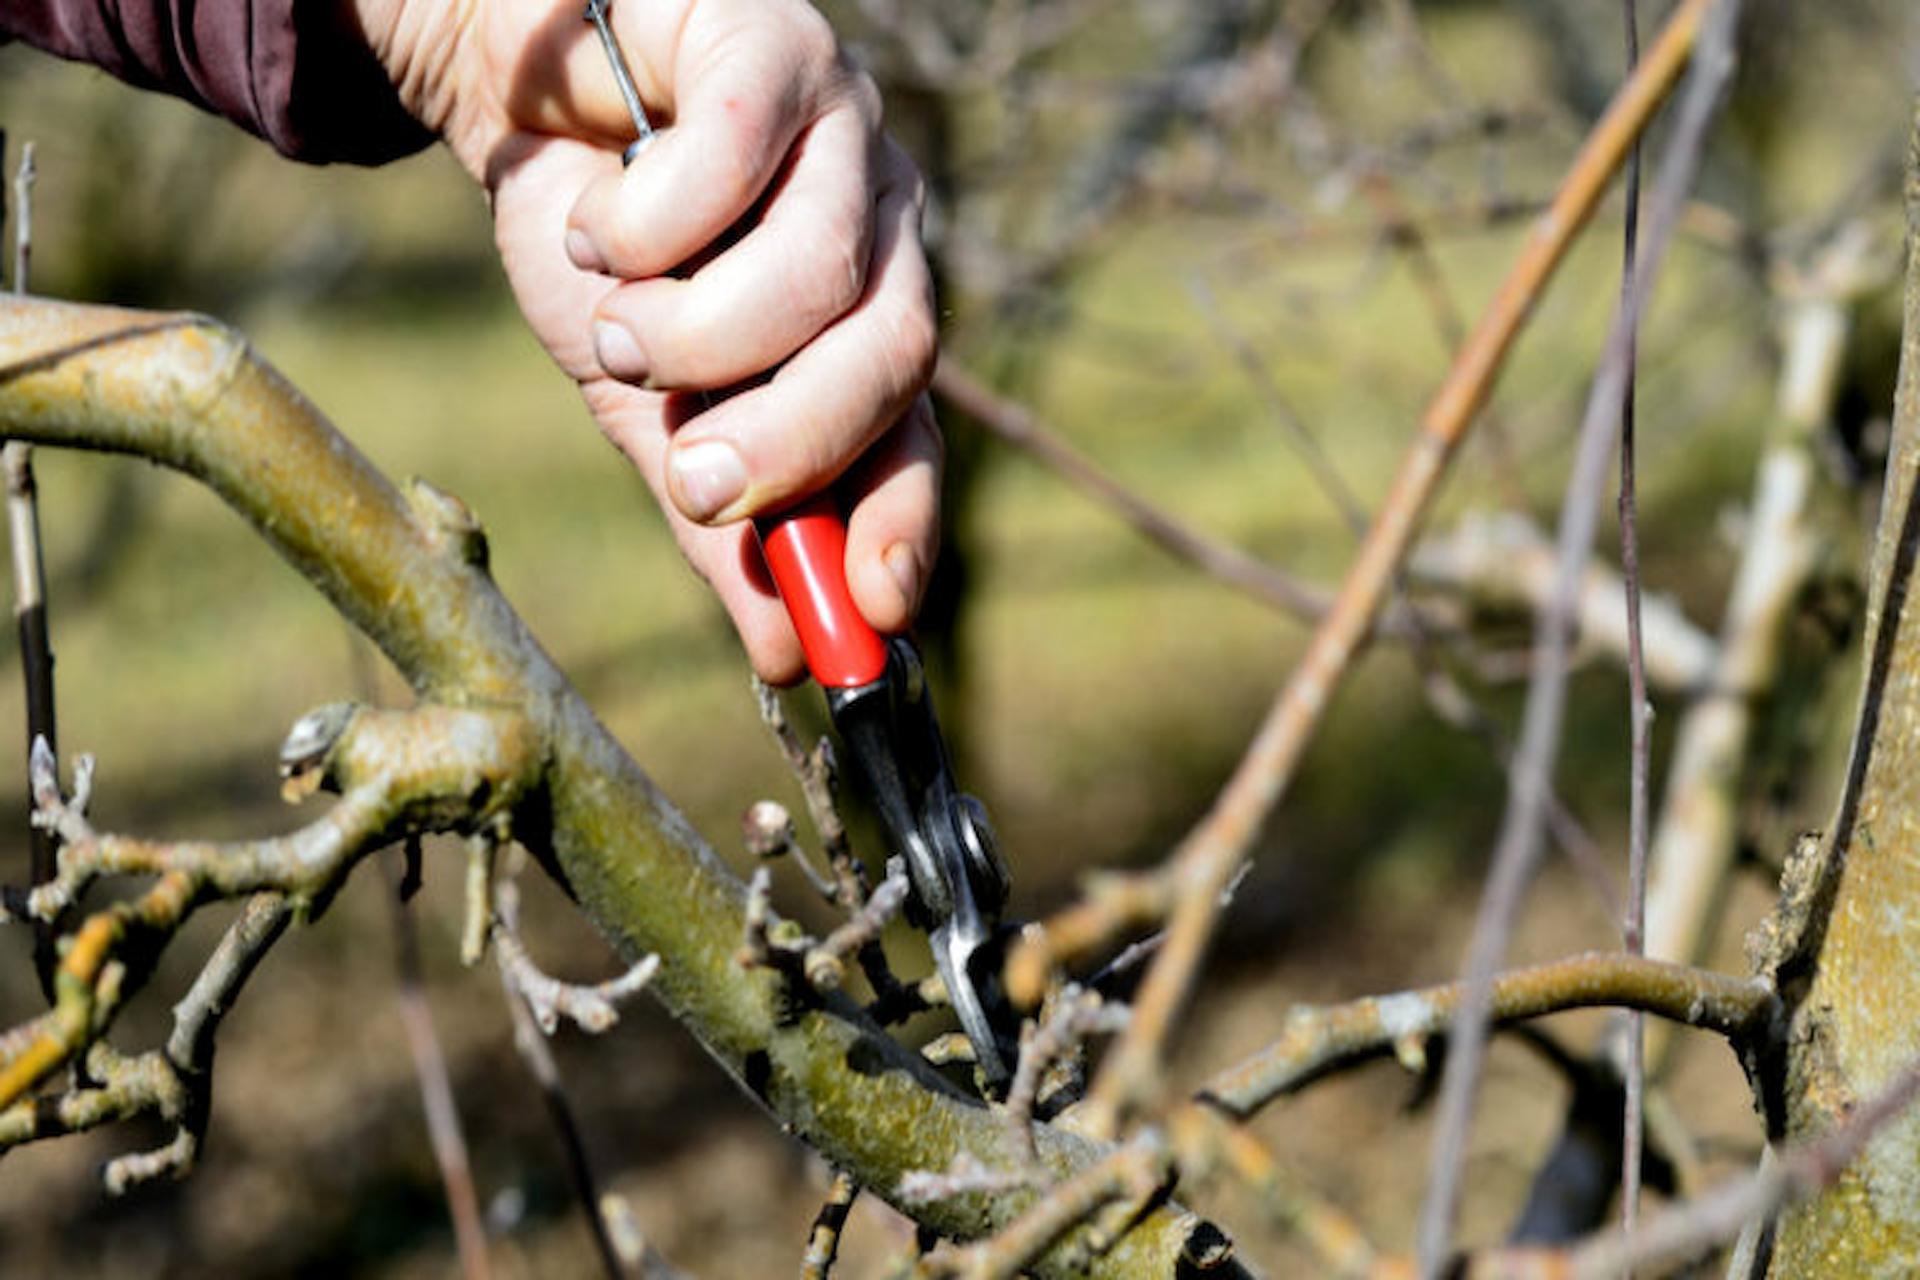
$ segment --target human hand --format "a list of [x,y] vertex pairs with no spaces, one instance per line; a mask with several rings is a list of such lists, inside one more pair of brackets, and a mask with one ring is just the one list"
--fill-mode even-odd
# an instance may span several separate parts
[[655,492],[687,558],[719,595],[762,677],[788,683],[803,672],[799,642],[765,572],[748,518],[832,485],[848,515],[847,575],[856,605],[879,631],[901,631],[912,619],[935,556],[941,444],[925,394],[937,345],[930,276],[919,239],[921,181],[909,159],[879,132],[879,97],[870,79],[846,63],[825,20],[802,0],[615,0],[610,14],[649,112],[664,131],[623,170],[620,151],[633,134],[610,69],[577,0],[355,0],[361,28],[416,115],[439,133],[492,198],[497,243],[520,308],[553,358],[577,381],[602,430],[637,466]]

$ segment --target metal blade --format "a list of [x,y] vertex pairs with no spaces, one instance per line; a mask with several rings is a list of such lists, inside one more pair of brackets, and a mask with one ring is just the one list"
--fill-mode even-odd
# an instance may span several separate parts
[[934,961],[946,987],[950,1003],[975,1051],[976,1060],[988,1084],[996,1090],[1010,1080],[1012,1072],[1000,1049],[1000,1041],[983,995],[972,978],[972,961],[989,940],[976,915],[971,929],[962,928],[957,920],[949,920],[934,929],[929,939]]

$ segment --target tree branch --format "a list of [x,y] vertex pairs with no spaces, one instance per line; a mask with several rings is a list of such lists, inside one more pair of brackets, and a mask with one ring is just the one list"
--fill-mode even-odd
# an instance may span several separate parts
[[[663,963],[650,988],[748,1090],[828,1160],[895,1204],[907,1171],[947,1167],[963,1149],[998,1161],[1012,1140],[998,1120],[893,1041],[843,996],[820,997],[797,1008],[780,974],[739,970],[733,959],[744,929],[745,890],[583,704],[486,576],[484,540],[474,519],[453,500],[417,484],[405,498],[232,333],[209,321],[40,302],[0,302],[0,431],[41,443],[133,453],[182,470],[215,491],[385,652],[425,701],[477,708],[507,708],[525,717],[542,767],[539,786],[521,796],[514,834],[554,872],[629,964],[657,951]],[[1169,1205],[1150,1212],[1091,1268],[1096,1277],[1172,1271],[1201,1224]],[[912,1216],[948,1238],[978,1238],[1015,1219],[1035,1198],[1029,1190],[992,1197],[956,1196],[911,1206]],[[1043,1164],[1064,1176],[1100,1158],[1096,1144],[1043,1126],[1037,1134]],[[1042,1277],[1067,1273],[1058,1250],[1034,1264]]]
[[1568,1251],[1498,1250],[1470,1259],[1465,1274],[1473,1280],[1611,1280],[1638,1267],[1689,1260],[1704,1250],[1734,1238],[1749,1223],[1775,1214],[1788,1204],[1808,1198],[1835,1184],[1876,1135],[1906,1113],[1920,1094],[1920,1066],[1910,1065],[1891,1084],[1825,1133],[1773,1154],[1749,1175],[1726,1182],[1694,1200],[1666,1210],[1645,1222],[1631,1238],[1617,1232],[1605,1232]]
[[[1211,810],[1156,875],[1164,900],[1173,904],[1168,932],[1136,999],[1134,1022],[1110,1055],[1089,1097],[1090,1133],[1114,1133],[1119,1116],[1156,1085],[1161,1048],[1193,979],[1226,890],[1242,865],[1251,841],[1286,789],[1322,715],[1372,624],[1454,452],[1492,391],[1494,381],[1531,308],[1604,192],[1608,180],[1684,67],[1708,0],[1686,0],[1586,142],[1549,208],[1436,395],[1332,609],[1320,624],[1304,655]],[[1013,964],[1044,970],[1051,962],[1045,929],[1027,933],[1016,949],[1040,953]]]
[[[1520,902],[1535,865],[1560,742],[1566,695],[1568,635],[1580,578],[1591,554],[1606,463],[1616,445],[1637,310],[1650,298],[1704,151],[1706,134],[1731,75],[1739,0],[1717,0],[1701,27],[1701,45],[1661,163],[1646,244],[1627,302],[1616,310],[1588,398],[1557,536],[1558,568],[1553,606],[1536,620],[1537,663],[1530,682],[1508,804],[1463,964],[1466,993],[1442,1080],[1427,1193],[1419,1224],[1417,1257],[1422,1278],[1440,1274],[1453,1228],[1468,1131],[1476,1098],[1488,1011],[1488,986],[1505,953]],[[1661,55],[1664,37],[1641,67],[1653,64]]]
[[[1780,1006],[1769,984],[1620,953],[1588,953],[1499,975],[1492,983],[1488,1018],[1497,1026],[1577,1008],[1614,1007],[1633,1009],[1723,1035],[1738,1046],[1770,1029]],[[1202,1100],[1244,1120],[1269,1102],[1339,1069],[1420,1044],[1452,1030],[1464,993],[1464,984],[1455,983],[1324,1007],[1303,1007],[1290,1012],[1281,1039],[1211,1080],[1199,1093]]]

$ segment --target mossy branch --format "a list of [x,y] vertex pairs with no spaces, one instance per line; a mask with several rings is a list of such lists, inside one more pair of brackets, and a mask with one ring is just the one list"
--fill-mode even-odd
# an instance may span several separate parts
[[[888,1037],[846,998],[821,995],[796,1011],[777,973],[741,970],[733,961],[744,927],[745,889],[596,719],[489,579],[479,525],[458,501],[419,483],[405,497],[232,331],[214,322],[32,300],[0,302],[0,432],[41,444],[134,454],[187,473],[213,490],[385,652],[425,702],[522,716],[540,778],[513,799],[513,833],[560,879],[628,964],[658,952],[662,963],[650,989],[786,1127],[877,1194],[893,1200],[909,1171],[947,1168],[962,1151],[999,1164],[1015,1158],[1007,1127]],[[1114,1276],[1172,1275],[1201,1225],[1170,1204],[1148,1212],[1083,1274]],[[977,1239],[1012,1223],[1041,1193],[1017,1188],[998,1195],[960,1194],[910,1205],[913,1217],[948,1238]],[[1102,1157],[1098,1146],[1044,1127],[1037,1134],[1041,1162],[1054,1178],[1067,1178]],[[1035,1263],[1036,1275],[1064,1274],[1084,1229]]]

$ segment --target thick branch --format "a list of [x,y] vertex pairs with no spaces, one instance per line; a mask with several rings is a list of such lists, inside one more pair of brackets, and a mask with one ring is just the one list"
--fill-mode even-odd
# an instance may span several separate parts
[[[629,964],[657,951],[663,962],[651,989],[733,1075],[799,1136],[876,1193],[897,1202],[900,1178],[912,1170],[946,1168],[963,1149],[1000,1162],[1012,1155],[1007,1129],[837,996],[795,1011],[777,973],[739,970],[733,959],[744,930],[744,888],[581,702],[486,576],[479,528],[457,503],[416,486],[410,503],[231,332],[205,320],[154,318],[107,309],[13,300],[0,305],[0,431],[40,443],[128,452],[177,468],[205,482],[376,642],[423,696],[444,704],[512,708],[528,717],[545,763],[544,788],[525,797],[515,833],[546,861]],[[1155,1210],[1092,1267],[1092,1275],[1171,1274],[1197,1227],[1191,1217],[1167,1208]],[[913,1206],[913,1216],[944,1235],[973,1239],[1010,1222],[1034,1199],[1029,1192],[991,1197],[956,1196]],[[1100,1156],[1097,1146],[1044,1128],[1038,1135],[1042,1161],[1063,1177]],[[1036,1265],[1037,1275],[1061,1275],[1066,1263],[1053,1253]]]

